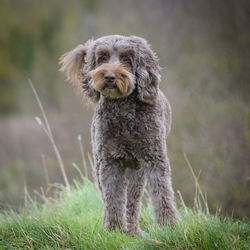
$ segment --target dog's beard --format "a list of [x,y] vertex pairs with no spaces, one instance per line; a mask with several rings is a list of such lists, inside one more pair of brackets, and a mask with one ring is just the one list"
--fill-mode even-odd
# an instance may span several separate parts
[[[93,84],[94,89],[102,93],[103,95],[108,96],[112,98],[120,98],[125,97],[131,94],[135,86],[134,82],[135,82],[133,74],[131,73],[126,69],[119,63],[114,63],[116,64],[104,64],[92,71],[90,73],[92,77],[93,81],[92,86]],[[111,72],[115,74],[115,78],[114,82],[111,83],[105,80],[104,76],[107,72]]]

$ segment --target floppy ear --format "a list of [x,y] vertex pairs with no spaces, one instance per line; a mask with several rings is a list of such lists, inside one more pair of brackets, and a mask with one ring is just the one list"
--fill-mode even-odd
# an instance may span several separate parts
[[142,101],[143,102],[149,103],[153,103],[153,102],[156,97],[158,93],[158,88],[160,80],[160,68],[158,63],[158,59],[157,57],[147,44],[145,40],[141,39],[140,38],[141,41],[139,45],[138,54],[138,59],[136,73],[136,80],[138,92],[138,99]]
[[85,57],[87,52],[87,48],[83,45],[81,44],[77,46],[77,47],[70,51],[64,54],[60,57],[59,62],[61,65],[60,71],[62,71],[66,72],[67,80],[68,81],[75,85],[80,85],[81,81],[82,72],[83,66],[85,62]]
[[88,66],[88,64],[86,61],[86,57],[87,53],[91,46],[92,40],[88,40],[84,45],[81,44],[77,46],[77,47],[61,56],[59,62],[61,65],[60,71],[62,71],[66,72],[67,80],[68,81],[72,83],[77,89],[78,93],[84,92],[93,102],[97,102],[99,99],[100,93],[95,90],[92,88],[91,83],[91,78],[88,73],[90,69],[91,65],[91,62]]

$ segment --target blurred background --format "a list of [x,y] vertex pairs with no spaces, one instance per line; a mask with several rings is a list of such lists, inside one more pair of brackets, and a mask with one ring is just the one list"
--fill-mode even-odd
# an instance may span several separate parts
[[72,87],[65,82],[65,76],[59,72],[58,59],[62,54],[89,39],[111,34],[134,35],[146,38],[159,57],[162,70],[161,88],[169,99],[173,110],[173,124],[172,131],[168,139],[168,150],[171,163],[174,189],[180,191],[186,204],[192,207],[195,191],[195,183],[183,155],[185,151],[199,180],[202,190],[206,192],[210,209],[214,212],[221,207],[221,213],[240,218],[250,217],[250,98],[249,63],[250,53],[250,2],[246,0],[209,0],[205,1],[143,0],[118,1],[114,0],[52,0],[1,0],[0,17],[0,197],[0,208],[5,210],[9,207],[16,208],[24,204],[24,182],[30,194],[34,195],[33,190],[47,185],[41,155],[44,154],[50,183],[63,183],[63,178],[50,142],[35,120],[36,116],[42,116],[27,79],[31,79],[41,99],[48,117],[56,143],[62,155],[70,183],[79,174],[72,166],[73,161],[82,169],[78,135],[82,135],[84,152],[91,152],[90,139],[90,127],[93,108],[85,104],[76,96]]

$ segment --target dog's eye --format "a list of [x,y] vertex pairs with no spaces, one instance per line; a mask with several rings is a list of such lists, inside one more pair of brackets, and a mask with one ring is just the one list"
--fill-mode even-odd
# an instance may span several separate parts
[[102,63],[107,62],[108,58],[108,56],[107,55],[103,55],[99,57],[97,61],[98,63]]
[[130,63],[130,60],[128,56],[121,56],[120,60],[125,63]]

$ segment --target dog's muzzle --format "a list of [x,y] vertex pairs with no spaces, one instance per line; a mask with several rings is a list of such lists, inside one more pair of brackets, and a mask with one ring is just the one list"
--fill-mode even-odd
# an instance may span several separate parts
[[119,63],[115,63],[111,64],[107,63],[100,66],[94,70],[90,72],[93,80],[93,85],[94,89],[102,93],[103,95],[108,96],[112,98],[120,98],[128,96],[132,91],[134,88],[134,78],[132,74],[125,68]]

